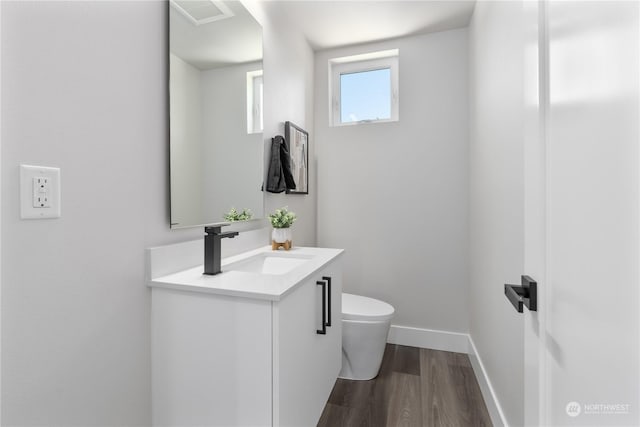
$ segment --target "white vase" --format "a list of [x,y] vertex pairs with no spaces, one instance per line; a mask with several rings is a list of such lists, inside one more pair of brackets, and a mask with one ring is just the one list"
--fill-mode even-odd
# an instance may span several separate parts
[[292,240],[292,237],[291,228],[273,228],[272,235],[272,240],[276,242],[277,243],[284,243]]
[[279,248],[282,244],[285,250],[289,250],[292,245],[292,233],[291,228],[273,228],[272,235],[272,245],[274,250]]

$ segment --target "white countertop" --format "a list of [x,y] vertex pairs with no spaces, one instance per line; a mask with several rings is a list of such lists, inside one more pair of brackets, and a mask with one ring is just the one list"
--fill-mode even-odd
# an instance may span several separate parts
[[[222,259],[222,273],[212,276],[203,274],[204,269],[203,265],[179,271],[175,273],[153,278],[148,281],[148,286],[156,288],[164,288],[185,291],[278,301],[305,279],[341,254],[344,250],[340,249],[302,247],[295,247],[288,251],[273,251],[270,245],[237,255]],[[225,266],[242,261],[260,254],[309,258],[308,261],[284,274],[269,274],[253,273],[233,270],[225,272]]]

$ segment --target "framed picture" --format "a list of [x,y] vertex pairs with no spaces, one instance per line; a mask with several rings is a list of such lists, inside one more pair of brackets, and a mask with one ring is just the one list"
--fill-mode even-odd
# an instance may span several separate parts
[[308,194],[308,188],[309,140],[308,132],[290,122],[288,120],[285,124],[285,139],[289,150],[291,161],[291,169],[296,185],[296,190],[287,190],[287,194]]

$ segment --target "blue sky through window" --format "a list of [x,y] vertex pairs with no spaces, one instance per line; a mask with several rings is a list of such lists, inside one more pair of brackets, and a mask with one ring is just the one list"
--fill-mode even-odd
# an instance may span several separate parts
[[376,70],[343,74],[340,75],[340,89],[341,123],[355,122],[363,120],[391,119],[391,86],[390,82],[391,74],[391,70],[389,68]]

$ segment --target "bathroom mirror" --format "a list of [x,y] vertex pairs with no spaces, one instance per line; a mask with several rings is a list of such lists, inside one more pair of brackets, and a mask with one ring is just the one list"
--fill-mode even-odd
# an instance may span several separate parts
[[251,210],[253,220],[263,218],[263,195],[261,189],[263,178],[264,148],[262,134],[262,27],[239,1],[207,0],[203,1],[171,0],[169,4],[169,80],[171,229],[229,222],[225,217],[233,208],[240,213],[246,209]]

